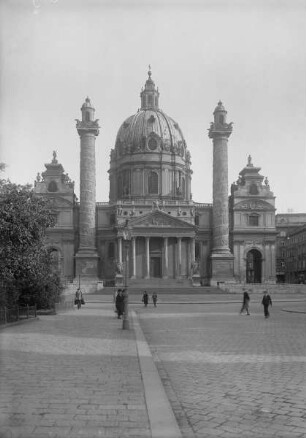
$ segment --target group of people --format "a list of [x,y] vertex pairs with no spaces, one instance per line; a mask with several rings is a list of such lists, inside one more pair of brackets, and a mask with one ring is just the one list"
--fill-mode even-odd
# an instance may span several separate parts
[[[143,293],[142,302],[143,302],[145,307],[147,307],[149,301],[149,297],[147,292],[146,291]],[[157,305],[157,296],[156,292],[153,292],[152,296],[152,300],[155,308]]]
[[[272,303],[271,296],[269,295],[267,290],[264,290],[264,294],[261,303],[263,305],[264,309],[264,315],[267,319],[270,315],[269,310],[269,306],[272,306]],[[243,301],[240,313],[241,314],[245,311],[247,315],[250,315],[249,306],[250,301],[250,297],[247,291],[248,290],[244,290],[243,297]]]
[[[117,314],[119,320],[124,313],[125,289],[118,289],[115,293],[114,297],[115,311]],[[264,290],[264,294],[261,303],[264,308],[264,315],[267,319],[270,315],[269,310],[269,306],[272,306],[272,300],[267,290]],[[250,315],[249,302],[250,304],[250,297],[247,290],[244,288],[242,306],[239,314],[246,312],[247,315]],[[77,308],[80,309],[82,304],[86,304],[85,303],[82,292],[80,288],[78,288],[75,294],[74,304],[77,305]],[[142,297],[142,301],[147,308],[149,301],[149,296],[145,290]],[[157,305],[157,296],[156,292],[152,292],[152,301],[155,308]]]

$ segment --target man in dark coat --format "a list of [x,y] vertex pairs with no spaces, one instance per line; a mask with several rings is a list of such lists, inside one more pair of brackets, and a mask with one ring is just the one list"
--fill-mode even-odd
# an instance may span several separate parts
[[268,310],[270,305],[272,306],[272,301],[270,295],[269,295],[267,290],[264,290],[264,295],[262,300],[262,304],[264,307],[264,312],[265,318],[268,318],[270,315]]
[[148,303],[148,295],[146,291],[145,291],[143,295],[142,301],[143,301],[145,307],[147,307]]
[[119,320],[123,314],[124,310],[124,297],[121,289],[119,289],[116,298],[116,308],[117,312],[118,318]]

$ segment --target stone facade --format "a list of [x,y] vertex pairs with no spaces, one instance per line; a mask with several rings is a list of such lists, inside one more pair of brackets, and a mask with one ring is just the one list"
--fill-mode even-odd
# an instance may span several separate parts
[[[275,280],[275,219],[274,196],[256,168],[249,162],[240,174],[239,181],[232,186],[230,199],[228,195],[228,139],[232,131],[232,125],[226,122],[226,111],[220,101],[214,112],[214,120],[208,133],[213,142],[213,204],[194,202],[191,193],[191,155],[180,126],[159,108],[159,93],[149,72],[148,78],[141,92],[141,107],[136,113],[125,120],[119,129],[114,147],[110,152],[109,179],[110,183],[109,202],[96,202],[95,139],[99,132],[98,120],[94,120],[94,110],[88,97],[82,107],[82,120],[77,122],[77,128],[80,138],[80,203],[76,202],[72,185],[55,156],[35,185],[35,189],[38,194],[52,198],[58,219],[56,226],[48,232],[48,243],[59,255],[58,267],[63,276],[89,279],[93,281],[103,280],[105,285],[113,285],[128,278],[130,284],[141,286],[159,285],[196,286],[229,282],[268,282]],[[257,265],[256,275],[251,275],[251,256],[255,257]],[[248,222],[248,217],[257,217],[258,221]],[[128,228],[129,239],[125,240]]]
[[236,280],[240,282],[255,283],[275,283],[276,279],[275,274],[275,265],[276,257],[275,250],[277,233],[275,223],[275,198],[273,192],[270,190],[269,181],[259,174],[260,168],[253,165],[249,155],[247,166],[240,172],[238,181],[231,186],[230,206],[230,232],[231,248],[234,255],[234,275]]

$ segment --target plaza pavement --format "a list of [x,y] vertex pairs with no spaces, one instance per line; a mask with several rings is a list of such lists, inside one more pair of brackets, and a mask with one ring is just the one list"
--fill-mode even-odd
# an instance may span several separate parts
[[186,438],[236,438],[240,436],[250,438],[304,438],[306,434],[306,301],[278,301],[278,297],[274,296],[270,319],[265,319],[259,295],[251,296],[250,316],[239,314],[241,303],[232,300],[225,304],[218,302],[208,304],[162,305],[156,309],[151,305],[147,308],[141,308],[137,310],[142,328],[148,342],[168,397],[170,401],[182,434]]
[[[191,355],[191,368],[182,370],[181,363],[186,363],[186,356],[183,362],[171,348],[172,339],[164,338],[162,344],[169,341],[170,350],[158,351],[147,325],[152,319],[149,314],[155,312],[153,320],[162,326],[167,320],[164,316],[173,307],[185,309],[182,305],[172,303],[186,303],[191,300],[195,304],[201,301],[212,306],[205,306],[205,313],[213,313],[213,306],[219,306],[219,311],[241,301],[238,297],[212,296],[199,298],[181,295],[179,299],[172,296],[159,296],[158,309],[143,309],[138,295],[130,297],[130,310],[131,330],[122,330],[122,322],[115,317],[110,297],[92,295],[86,297],[87,304],[79,311],[75,310],[55,315],[42,316],[38,319],[0,329],[1,369],[0,392],[0,438],[89,437],[143,437],[176,438],[193,436],[209,438],[213,436],[228,437],[234,436],[220,426],[222,422],[207,421],[211,413],[204,401],[203,394],[193,387],[196,379],[190,371],[193,365],[197,365],[194,376],[203,375],[203,355]],[[288,313],[305,309],[304,296],[287,297],[283,295],[279,298],[282,306],[287,307]],[[295,438],[303,429],[302,400],[288,415],[288,420],[299,420],[295,425]],[[221,402],[220,391],[213,391],[213,375],[209,391],[209,402],[215,407]],[[172,318],[186,320],[198,310],[198,305],[194,306],[177,318],[172,310]],[[184,409],[186,387],[190,389],[188,393],[189,409]],[[174,372],[176,356],[179,360],[178,375]],[[294,375],[291,382],[304,381]],[[217,417],[222,418],[221,404]],[[164,366],[170,363],[171,373]],[[193,422],[200,425],[203,429],[195,427]],[[145,327],[145,339],[141,326]],[[204,407],[203,411],[198,410],[200,406]],[[291,393],[295,391],[292,383]]]

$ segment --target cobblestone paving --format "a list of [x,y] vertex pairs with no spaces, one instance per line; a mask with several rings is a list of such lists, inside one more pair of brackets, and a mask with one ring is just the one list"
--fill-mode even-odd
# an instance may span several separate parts
[[54,316],[43,316],[38,320],[10,327],[0,330],[1,363],[0,398],[0,438],[84,437],[88,438],[103,437],[147,437],[151,436],[145,403],[142,380],[139,368],[136,346],[133,331],[122,331],[122,322],[115,318],[112,308],[95,304],[88,304],[80,310]]
[[270,319],[265,320],[259,304],[252,304],[250,316],[239,315],[239,305],[235,304],[198,305],[170,306],[159,305],[157,308],[137,309],[143,331],[149,344],[169,399],[184,437],[213,438],[261,437],[266,438],[301,438],[306,436],[306,338],[306,315],[302,313],[291,313],[282,311],[283,307],[305,311],[305,303],[273,303]]

